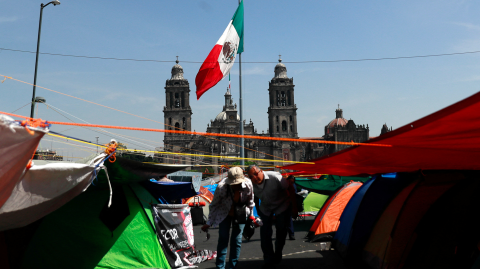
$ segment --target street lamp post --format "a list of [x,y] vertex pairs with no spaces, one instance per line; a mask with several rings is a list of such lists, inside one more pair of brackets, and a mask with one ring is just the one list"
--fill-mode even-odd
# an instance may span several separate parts
[[33,92],[32,98],[31,111],[30,118],[34,118],[34,113],[36,101],[35,98],[36,85],[37,71],[38,64],[39,50],[40,42],[41,30],[42,18],[43,8],[49,5],[49,4],[53,4],[54,6],[59,5],[60,5],[60,1],[54,0],[44,5],[42,2],[40,12],[39,27],[38,32],[37,47],[36,54],[35,71],[34,75]]

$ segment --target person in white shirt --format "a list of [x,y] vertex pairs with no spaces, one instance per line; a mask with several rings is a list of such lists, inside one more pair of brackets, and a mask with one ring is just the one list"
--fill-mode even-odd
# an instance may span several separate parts
[[[262,220],[264,225],[260,227],[261,246],[264,256],[264,264],[262,268],[275,268],[275,265],[281,262],[283,248],[285,244],[287,233],[287,228],[293,215],[298,215],[298,212],[294,212],[293,206],[294,196],[288,194],[293,186],[279,173],[274,171],[262,171],[257,165],[252,165],[247,168],[247,173],[253,184],[254,196],[257,207],[257,212]],[[273,248],[272,239],[273,230],[272,229],[274,214],[275,216],[275,226],[276,230],[275,249]],[[260,201],[260,206],[258,206],[258,198]]]
[[[233,167],[229,169],[227,178],[224,178],[218,185],[215,191],[213,200],[209,208],[210,210],[207,223],[200,228],[206,232],[210,226],[219,227],[219,236],[217,248],[216,268],[225,268],[225,262],[229,240],[230,227],[232,227],[232,231],[230,245],[230,249],[229,264],[230,268],[236,268],[240,254],[242,239],[242,234],[247,218],[254,220],[253,209],[255,205],[253,195],[253,188],[251,180],[244,177],[243,170],[239,167]],[[236,207],[245,209],[245,211],[239,211],[235,212]],[[236,216],[240,213],[241,216]]]

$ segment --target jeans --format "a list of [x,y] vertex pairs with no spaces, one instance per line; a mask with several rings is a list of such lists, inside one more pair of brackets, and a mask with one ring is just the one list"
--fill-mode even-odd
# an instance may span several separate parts
[[280,262],[282,258],[282,254],[283,248],[285,244],[289,222],[291,219],[291,209],[289,208],[283,212],[274,216],[276,217],[275,224],[276,231],[275,248],[274,252],[272,241],[273,229],[272,230],[273,220],[273,213],[269,216],[264,215],[259,209],[257,212],[264,223],[260,228],[261,246],[264,256],[264,260],[266,264],[274,264]]
[[242,239],[242,234],[245,224],[237,224],[233,222],[233,218],[231,216],[227,216],[219,225],[219,236],[217,248],[216,268],[220,269],[225,268],[225,262],[229,240],[230,228],[232,226],[232,230],[230,246],[229,267],[232,269],[236,267],[240,255]]

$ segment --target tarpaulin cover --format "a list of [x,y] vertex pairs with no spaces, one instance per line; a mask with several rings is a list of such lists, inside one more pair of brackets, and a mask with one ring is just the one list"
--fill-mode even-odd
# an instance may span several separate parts
[[140,184],[145,187],[154,197],[161,200],[164,199],[169,203],[173,203],[177,201],[181,204],[181,199],[188,198],[197,195],[191,182],[172,182],[149,181],[145,181]]
[[464,178],[461,173],[449,172],[441,172],[419,173],[415,175],[418,179],[405,188],[389,205],[385,210],[377,222],[364,249],[363,256],[364,260],[368,263],[371,268],[402,268],[416,237],[414,234],[417,225],[433,203],[460,180]]
[[28,163],[34,154],[40,140],[48,130],[32,128],[33,134],[29,133],[24,127],[20,126],[9,117],[0,114],[0,207],[5,203],[10,196],[16,184],[20,181]]
[[114,191],[123,190],[128,203],[130,213],[112,233],[99,218],[102,209],[109,199],[109,188],[90,188],[85,192],[79,195],[64,206],[43,218],[30,242],[22,260],[18,261],[21,265],[14,268],[79,268],[170,268],[152,225],[149,220],[142,205],[138,200],[155,201],[146,191],[138,198],[129,186],[123,185]]
[[352,226],[355,220],[356,214],[365,195],[367,191],[375,180],[375,178],[373,178],[363,184],[355,193],[346,206],[340,218],[340,224],[336,233],[335,234],[333,242],[337,250],[345,257],[346,247],[349,242],[352,230]]
[[350,177],[331,175],[322,175],[319,179],[303,178],[295,178],[295,184],[304,189],[321,194],[329,195],[331,194],[346,183],[353,181],[363,182],[367,181],[370,177]]
[[208,251],[209,250],[198,251],[194,249],[194,237],[191,214],[188,205],[182,204],[163,205],[160,204],[152,206],[154,213],[155,224],[158,239],[164,247],[166,254],[171,266],[175,268],[179,267],[188,266],[208,260],[216,257],[216,252]]
[[84,191],[92,183],[94,170],[98,172],[103,165],[103,160],[108,156],[103,153],[96,156],[87,164],[71,163],[67,162],[63,163],[54,163],[43,165],[34,165],[24,174],[21,180],[16,185],[8,199],[0,209],[0,231],[3,230],[21,227],[31,223],[41,218],[59,208],[72,199]]
[[[108,177],[112,184],[127,184],[136,182],[147,181],[152,178],[161,178],[168,174],[185,168],[185,165],[159,165],[131,160],[118,156],[117,155],[116,161],[112,163],[108,161],[104,163],[108,171]],[[107,186],[107,177],[103,171],[98,175],[98,179],[95,184],[98,186]]]
[[359,146],[354,146],[333,154],[313,160],[314,165],[304,164],[295,164],[282,167],[282,169],[286,169],[347,176],[395,172],[409,172],[419,170],[480,170],[480,111],[480,92],[470,97],[425,117],[366,142],[378,144],[390,145],[393,147]]

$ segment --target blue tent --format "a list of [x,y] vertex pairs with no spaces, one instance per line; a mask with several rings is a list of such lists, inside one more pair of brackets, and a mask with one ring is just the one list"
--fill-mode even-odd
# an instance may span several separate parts
[[348,244],[349,243],[353,225],[357,211],[367,191],[375,180],[377,178],[375,177],[366,182],[357,190],[348,203],[345,208],[340,218],[340,224],[333,240],[333,243],[338,251],[343,254],[346,252]]
[[177,202],[177,203],[181,203],[181,201],[179,202],[178,201],[183,198],[188,198],[194,196],[198,194],[195,190],[192,182],[172,182],[150,181],[146,181],[139,183],[146,189],[150,192],[152,196],[159,200],[162,203],[168,203],[168,204]]
[[361,251],[366,243],[377,220],[391,200],[405,187],[412,181],[401,176],[403,175],[399,173],[394,176],[391,174],[377,176],[374,182],[370,186],[366,192],[359,206],[350,229],[350,236],[348,241],[338,242],[336,247],[340,250],[339,253],[350,262],[356,262],[360,260]]

